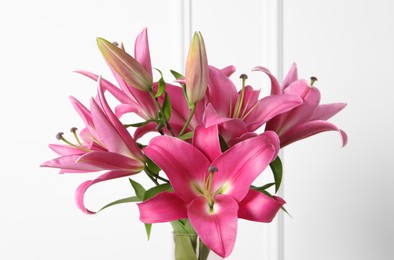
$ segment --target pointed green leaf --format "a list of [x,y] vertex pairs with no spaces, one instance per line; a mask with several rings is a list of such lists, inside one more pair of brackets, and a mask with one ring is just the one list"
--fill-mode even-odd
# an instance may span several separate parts
[[165,92],[165,97],[164,99],[162,109],[163,107],[163,111],[162,111],[164,116],[166,120],[166,121],[170,121],[169,120],[171,116],[172,110],[172,108],[169,95],[166,93]]
[[161,169],[149,158],[147,158],[147,166],[149,169],[151,171],[156,174],[158,174],[159,173]]
[[117,200],[108,204],[101,208],[98,212],[99,212],[109,207],[116,205],[125,203],[138,202],[142,201],[141,199],[136,196],[132,196],[132,197],[125,198]]
[[270,163],[270,167],[273,173],[275,184],[275,193],[277,193],[281,184],[282,179],[283,171],[282,163],[278,155],[275,160],[274,160]]
[[164,93],[166,88],[166,84],[164,80],[162,72],[158,69],[155,68],[155,70],[157,70],[160,74],[161,77],[160,78],[158,82],[158,89],[156,94],[155,95],[156,98],[159,97]]
[[167,184],[162,184],[154,187],[146,191],[143,199],[144,201],[147,200],[164,191],[170,191],[172,190],[172,186],[170,184],[166,183]]
[[143,200],[143,199],[145,195],[145,190],[142,185],[135,181],[131,179],[129,179],[130,182],[134,190],[137,197],[141,200]]
[[184,78],[186,77],[181,74],[173,70],[170,70],[170,71],[172,74],[176,79]]
[[152,227],[152,224],[145,224],[144,223],[147,236],[147,239],[150,240],[151,231]]

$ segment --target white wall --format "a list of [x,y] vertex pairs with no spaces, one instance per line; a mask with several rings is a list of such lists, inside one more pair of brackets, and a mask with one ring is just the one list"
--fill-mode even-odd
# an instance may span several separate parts
[[352,259],[363,260],[377,259],[382,260],[394,259],[394,202],[394,173],[393,169],[394,123],[393,83],[392,78],[394,66],[394,2],[389,0],[367,1],[342,1],[338,0],[322,1],[303,0],[289,1],[284,3],[284,65],[288,66],[294,61],[298,62],[300,75],[304,77],[316,76],[319,80],[316,85],[321,91],[324,103],[347,102],[349,106],[332,120],[349,134],[349,142],[346,148],[340,149],[340,137],[335,133],[326,133],[288,147],[285,152],[286,173],[284,177],[286,181],[284,189],[288,210],[292,213],[293,219],[285,218],[285,260],[348,260]]
[[[111,40],[122,41],[132,51],[135,36],[143,27],[148,26],[153,65],[163,70],[173,69],[182,70],[189,35],[195,30],[202,31],[206,42],[210,63],[220,67],[233,64],[239,69],[234,78],[240,73],[249,73],[250,82],[267,94],[269,86],[262,75],[248,72],[256,65],[268,65],[276,74],[281,72],[281,55],[277,0],[264,0],[168,1],[151,0],[139,1],[69,1],[0,1],[1,94],[0,111],[1,118],[0,139],[2,168],[0,175],[0,259],[32,259],[36,260],[57,259],[139,259],[143,253],[146,259],[170,256],[170,225],[155,225],[150,243],[145,240],[144,227],[138,222],[136,205],[114,207],[95,216],[85,216],[74,206],[74,189],[83,181],[94,176],[76,175],[57,175],[55,170],[38,168],[38,164],[54,156],[46,145],[57,141],[54,137],[56,133],[82,124],[69,103],[68,96],[73,95],[86,103],[95,93],[95,84],[71,72],[76,69],[86,69],[109,76],[108,71],[95,45],[95,37],[100,36]],[[350,104],[334,121],[349,134],[349,145],[341,150],[338,136],[334,133],[327,133],[290,146],[285,152],[286,169],[284,195],[293,218],[285,217],[284,258],[276,223],[265,225],[241,221],[237,244],[231,259],[240,259],[241,254],[252,259],[284,260],[313,259],[391,259],[394,255],[390,243],[393,239],[393,177],[390,167],[393,121],[390,82],[389,78],[393,64],[392,12],[394,8],[390,1],[284,1],[284,65],[286,69],[294,60],[298,63],[301,75],[307,77],[313,74],[319,78],[317,86],[322,90],[324,102],[346,101]],[[126,179],[98,185],[87,194],[89,206],[96,209],[104,203],[131,194]]]

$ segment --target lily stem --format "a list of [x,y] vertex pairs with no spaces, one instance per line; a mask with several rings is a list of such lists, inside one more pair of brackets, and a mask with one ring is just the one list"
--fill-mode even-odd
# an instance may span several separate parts
[[169,180],[166,179],[153,172],[147,167],[145,167],[144,170],[147,175],[151,178],[154,183],[158,186],[160,184],[157,182],[157,178],[158,179],[166,183],[169,183]]
[[196,104],[193,104],[191,110],[190,115],[189,113],[189,118],[187,120],[180,133],[179,132],[179,136],[182,136],[186,130],[189,125],[194,114],[196,109]]
[[[154,100],[160,111],[161,115],[164,115],[163,110],[163,108],[158,101],[158,99],[159,98],[155,97],[155,93],[153,92],[153,88],[151,88],[150,87],[149,92]],[[165,123],[167,128],[173,137],[174,135],[175,137],[175,135],[172,130],[172,128],[169,123],[168,120],[165,120]],[[160,131],[159,129],[160,134],[164,134],[161,129]]]

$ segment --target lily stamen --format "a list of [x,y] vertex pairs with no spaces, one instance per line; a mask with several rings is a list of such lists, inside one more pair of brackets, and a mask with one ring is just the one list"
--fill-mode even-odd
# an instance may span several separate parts
[[[80,143],[79,138],[75,137],[80,145],[78,145],[74,144],[69,141],[63,136],[64,134],[63,132],[59,132],[56,136],[57,139],[62,141],[67,144],[73,147],[84,151],[89,152],[90,150],[86,148]],[[76,136],[75,132],[77,130],[74,130],[74,132],[73,132],[75,136]],[[71,130],[72,131],[74,128],[71,129]]]
[[244,97],[245,89],[245,85],[246,79],[249,77],[245,74],[241,74],[240,77],[242,80],[242,88],[239,96],[238,97],[234,111],[234,115],[233,116],[234,118],[238,118],[242,107]]
[[318,80],[315,76],[311,76],[310,78],[311,82],[310,81],[310,86],[313,86],[316,81],[318,81]]

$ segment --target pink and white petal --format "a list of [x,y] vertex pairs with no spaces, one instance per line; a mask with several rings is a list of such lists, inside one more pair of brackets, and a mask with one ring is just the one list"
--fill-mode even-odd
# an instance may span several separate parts
[[137,140],[144,136],[146,134],[150,132],[157,132],[156,123],[151,122],[144,126],[138,127],[135,131],[133,136],[135,140]]
[[228,144],[232,142],[233,140],[238,138],[247,132],[248,132],[245,122],[240,119],[236,118],[229,120],[220,124],[219,127],[219,131],[221,135],[221,136],[225,141]]
[[93,128],[93,122],[92,118],[91,113],[84,105],[75,98],[71,96],[70,95],[70,100],[74,108],[80,116],[84,122],[89,131]]
[[189,202],[199,194],[195,187],[202,187],[209,174],[208,170],[210,165],[210,162],[204,154],[196,148],[190,144],[177,138],[168,136],[159,136],[153,138],[147,147],[143,149],[146,155],[164,171],[168,177],[174,190],[185,202]]
[[[102,78],[101,81],[102,86],[107,90],[116,98],[122,103],[128,103],[129,101],[129,97],[120,89],[107,80]],[[99,76],[93,73],[86,71],[82,70],[78,70],[74,72],[76,72],[85,76],[95,81],[97,81],[99,77]]]
[[92,116],[97,134],[97,137],[100,143],[104,144],[104,145],[110,152],[114,152],[128,156],[131,156],[131,153],[129,149],[115,127],[107,117],[93,98],[91,100],[91,106]]
[[158,223],[174,221],[175,220],[187,218],[187,204],[178,196],[172,192],[161,192],[154,197],[146,201],[137,204],[139,209],[141,222],[146,223]]
[[346,107],[347,104],[343,103],[333,103],[331,104],[323,104],[318,106],[315,111],[310,120],[310,121],[317,120],[327,120],[329,119],[336,114]]
[[102,170],[122,170],[126,171],[139,172],[145,168],[144,163],[126,156],[116,153],[101,151],[95,151],[85,154],[78,158],[77,163],[82,163],[94,166],[99,168]]
[[217,112],[211,103],[209,103],[206,107],[206,108],[203,115],[203,123],[205,127],[209,127],[220,124],[224,122],[230,121],[234,119],[233,118],[227,117],[222,115]]
[[141,111],[137,104],[133,101],[126,104],[120,104],[116,106],[115,111],[115,115],[119,118],[121,118],[124,114],[129,113],[135,113],[139,115],[141,114]]
[[82,163],[75,162],[79,159],[80,155],[68,155],[66,156],[62,156],[45,162],[40,165],[42,167],[46,167],[63,169],[61,173],[81,172],[79,173],[85,172],[98,171],[102,169],[96,166]]
[[[116,116],[109,106],[105,98],[103,89],[99,79],[98,96],[101,107],[107,118],[108,118],[115,129],[115,132],[112,133],[116,135],[116,133],[116,131],[123,141],[123,144],[119,143],[114,145],[116,146],[119,145],[120,151],[124,151],[126,153],[123,155],[129,155],[134,158],[141,161],[145,161],[145,158],[137,144],[128,131]],[[126,145],[129,151],[129,152],[123,150],[123,145]],[[108,137],[107,133],[103,132],[101,133],[104,138]]]
[[266,68],[261,66],[258,66],[254,68],[253,67],[252,71],[259,71],[264,73],[270,78],[271,84],[271,95],[278,95],[282,93],[282,90],[280,86],[279,82],[273,74]]
[[110,171],[106,173],[101,175],[97,178],[93,180],[89,180],[84,182],[80,184],[75,193],[75,197],[76,203],[79,209],[88,214],[95,214],[96,212],[90,210],[85,207],[84,198],[84,196],[88,188],[95,184],[100,182],[109,180],[128,176],[135,174],[135,173],[127,171]]
[[228,66],[221,69],[221,71],[227,76],[225,77],[230,77],[236,70],[235,66],[231,65]]
[[270,197],[258,191],[254,190],[249,190],[249,191],[243,200],[239,204],[238,218],[241,218],[253,221],[268,223],[272,221],[281,207],[285,204],[285,201],[279,197],[274,196]]
[[77,148],[66,145],[52,144],[50,144],[49,147],[51,149],[57,153],[58,154],[63,156],[72,155],[81,155],[87,152]]
[[237,98],[238,94],[235,86],[231,80],[220,70],[214,67],[210,66],[209,68],[209,72],[208,89],[207,94],[209,101],[213,106],[218,113],[224,116],[229,116],[230,111],[230,107],[235,105]]
[[189,204],[187,212],[190,222],[205,245],[217,254],[224,258],[230,255],[234,247],[237,233],[238,215],[238,203],[231,196],[223,195],[217,195],[215,198],[215,202],[212,209],[210,207],[207,201],[204,197],[199,197],[195,199]]
[[152,78],[152,70],[150,53],[149,48],[148,37],[147,32],[147,28],[144,28],[138,35],[135,41],[134,52],[135,58],[144,68],[150,75]]
[[[251,109],[255,106],[258,101],[259,96],[260,94],[260,90],[255,90],[250,86],[246,86],[244,90],[244,96],[241,109],[241,113],[242,117]],[[239,95],[241,94],[240,92]]]
[[286,89],[289,85],[298,80],[298,74],[297,65],[294,63],[293,63],[290,68],[285,78],[282,83],[282,90]]
[[346,145],[348,139],[346,133],[333,124],[329,122],[321,120],[312,121],[302,124],[298,125],[290,129],[282,135],[280,135],[281,147],[283,147],[296,141],[301,140],[316,134],[327,131],[338,131],[341,137],[342,141],[342,146]]
[[261,174],[278,153],[279,149],[279,140],[277,136],[274,132],[264,132],[264,133],[256,137],[248,139],[235,145],[224,153],[211,164],[217,167],[218,171],[215,173],[212,184],[212,192],[218,191],[222,194],[227,194],[233,196],[237,201],[241,201],[245,197],[249,190],[251,184],[259,174]]
[[303,103],[280,117],[282,121],[281,124],[282,125],[279,131],[279,135],[285,132],[289,129],[299,124],[309,121],[314,113],[319,104],[320,100],[320,93],[318,89],[314,87],[310,87],[305,80],[298,80],[292,84],[286,89],[286,93],[293,95],[298,95],[303,99]]
[[215,160],[215,159],[221,155],[221,150],[219,138],[219,134],[217,125],[216,125],[206,128],[200,126],[196,128],[193,139],[193,145],[206,155],[206,157],[211,161]]
[[282,94],[284,95],[273,95],[265,97],[259,101],[251,111],[244,119],[244,121],[247,125],[248,131],[252,132],[256,130],[268,121],[274,117],[280,114],[287,112],[292,109],[302,104],[303,101],[300,97],[292,95]]
[[250,138],[252,138],[258,136],[258,134],[254,132],[247,132],[238,137],[233,139],[228,143],[227,142],[228,147],[231,147],[238,143]]

